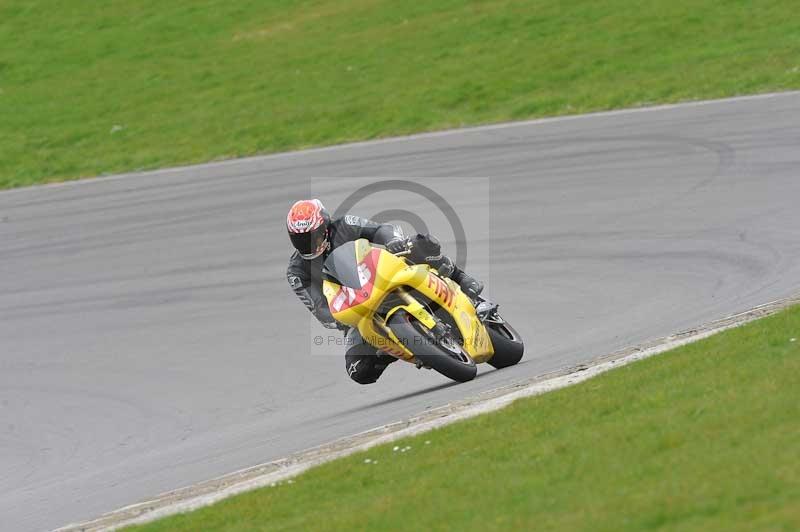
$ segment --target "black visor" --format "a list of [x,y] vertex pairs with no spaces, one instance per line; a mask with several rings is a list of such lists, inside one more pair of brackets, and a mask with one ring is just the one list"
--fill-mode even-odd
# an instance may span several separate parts
[[289,233],[290,239],[296,250],[305,258],[314,258],[325,241],[327,230],[326,224],[323,223],[320,227],[310,232],[304,233]]

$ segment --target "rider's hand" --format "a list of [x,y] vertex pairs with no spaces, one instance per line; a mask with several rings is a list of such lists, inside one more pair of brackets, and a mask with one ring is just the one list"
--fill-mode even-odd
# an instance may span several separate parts
[[385,245],[386,250],[393,254],[399,254],[408,252],[410,249],[410,242],[404,238],[399,237],[389,241]]

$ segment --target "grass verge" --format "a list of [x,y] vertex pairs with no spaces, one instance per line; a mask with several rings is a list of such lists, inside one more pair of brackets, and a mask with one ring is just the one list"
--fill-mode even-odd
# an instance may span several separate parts
[[[131,529],[140,532],[211,530],[501,530],[756,530],[798,530],[800,526],[800,393],[797,384],[800,373],[800,306],[744,326],[605,374],[575,386],[517,402],[501,412],[485,415],[318,467],[287,483],[240,495],[204,509]],[[410,447],[406,453],[392,449]]]
[[223,1],[111,0],[95,7],[76,0],[27,2],[12,0],[0,3],[0,65],[0,188],[212,160],[455,126],[800,87],[800,18],[793,0],[572,0],[391,2],[387,0]]

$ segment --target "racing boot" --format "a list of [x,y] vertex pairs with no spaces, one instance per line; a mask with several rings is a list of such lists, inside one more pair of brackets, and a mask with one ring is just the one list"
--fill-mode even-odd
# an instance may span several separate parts
[[456,283],[458,283],[464,293],[472,300],[476,300],[484,288],[484,283],[469,275],[465,272],[456,267],[451,277]]
[[439,240],[430,234],[424,235],[418,234],[410,239],[411,253],[410,258],[413,263],[426,263],[438,270],[439,274],[455,281],[466,295],[472,299],[476,299],[484,288],[484,284],[458,268],[452,259],[442,254]]

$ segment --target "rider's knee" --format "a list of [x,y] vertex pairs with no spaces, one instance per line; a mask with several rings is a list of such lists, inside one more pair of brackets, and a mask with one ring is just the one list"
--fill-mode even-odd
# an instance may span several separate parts
[[352,347],[347,353],[345,359],[346,370],[349,377],[354,381],[360,384],[371,384],[376,382],[382,371],[378,371],[375,364],[376,358],[374,348],[370,353],[365,349],[360,349],[358,353],[353,353]]
[[355,382],[362,385],[366,385],[375,383],[378,379],[378,375],[373,373],[361,372],[349,373],[350,378]]

